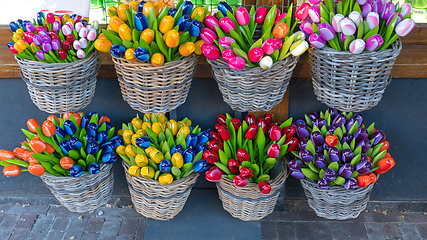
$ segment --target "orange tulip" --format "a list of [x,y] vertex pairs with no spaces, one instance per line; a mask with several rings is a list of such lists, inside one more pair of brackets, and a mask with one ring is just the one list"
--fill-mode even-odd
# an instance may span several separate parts
[[141,38],[149,45],[151,44],[154,39],[155,35],[154,31],[152,29],[146,28],[148,29],[145,29],[142,33],[140,37]]
[[106,53],[109,53],[112,46],[112,42],[108,40],[101,39],[97,39],[94,44],[95,44],[95,47],[98,51]]
[[48,137],[52,137],[56,132],[56,130],[55,126],[53,122],[49,120],[47,120],[43,123],[42,128],[43,134]]
[[122,19],[124,21],[128,21],[128,17],[127,16],[126,11],[129,9],[127,4],[123,3],[119,5],[117,9],[118,14],[121,20]]
[[14,177],[20,175],[21,171],[21,168],[17,165],[8,165],[3,168],[3,172],[4,176],[10,177]]
[[124,24],[124,21],[120,18],[116,16],[115,16],[111,18],[110,18],[109,22],[109,26],[114,30],[112,31],[118,32],[118,28],[123,24]]
[[28,120],[27,123],[28,130],[33,133],[36,133],[35,127],[41,127],[39,123],[33,118],[32,118]]
[[1,149],[0,152],[0,160],[7,163],[7,160],[11,160],[15,158],[15,154],[12,152],[7,150]]
[[287,24],[286,23],[282,23],[275,26],[272,32],[274,37],[277,38],[282,39],[288,34],[289,28]]
[[41,164],[37,163],[34,163],[29,165],[28,170],[31,174],[38,176],[40,176],[44,174],[45,170],[45,169]]
[[165,42],[168,47],[173,48],[177,46],[178,46],[179,42],[179,32],[173,29],[168,31],[163,35],[163,38]]

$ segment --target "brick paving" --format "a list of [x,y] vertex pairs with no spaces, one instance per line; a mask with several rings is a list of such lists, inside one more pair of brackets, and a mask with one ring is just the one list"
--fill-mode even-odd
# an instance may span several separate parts
[[[0,240],[23,240],[27,239],[36,240],[105,240],[144,239],[145,231],[151,227],[166,225],[166,223],[159,221],[148,220],[131,208],[102,207],[93,212],[83,213],[72,213],[62,206],[7,204],[0,204]],[[362,212],[358,218],[341,221],[330,220],[317,217],[313,211],[276,211],[257,223],[263,240],[283,240],[287,239],[306,240],[351,239],[364,240],[398,239],[407,240],[427,239],[427,217],[425,213],[403,212]],[[206,239],[241,239],[242,236],[234,236],[231,232],[229,238],[211,235]],[[191,234],[192,229],[195,219],[185,218],[188,223],[188,234]],[[171,236],[171,239],[188,239],[183,236]],[[231,221],[226,217],[223,221]],[[173,232],[173,228],[167,230]],[[249,237],[245,239],[257,239]]]

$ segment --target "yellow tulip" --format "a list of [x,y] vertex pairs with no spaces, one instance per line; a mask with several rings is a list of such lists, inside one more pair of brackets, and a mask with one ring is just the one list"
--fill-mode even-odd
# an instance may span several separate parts
[[114,30],[112,31],[118,32],[118,28],[123,24],[124,24],[124,21],[117,16],[112,16],[114,17],[110,18],[109,22],[109,26]]
[[152,179],[154,176],[155,172],[153,168],[149,166],[144,166],[146,167],[142,167],[140,171],[141,176],[145,178]]
[[118,14],[121,20],[122,19],[124,21],[128,21],[128,16],[127,18],[126,10],[128,10],[129,9],[127,4],[123,3],[119,5],[117,9]]
[[151,9],[153,9],[155,12],[155,7],[153,3],[151,2],[146,2],[143,6],[143,13],[148,19],[148,15]]
[[68,21],[66,22],[70,22],[74,25],[75,24],[74,19],[70,18],[66,20]]
[[135,163],[140,167],[144,167],[148,165],[148,159],[146,155],[142,154],[137,154],[135,158]]
[[177,136],[178,136],[183,133],[185,136],[185,140],[190,133],[190,128],[188,126],[184,126],[178,130]]
[[195,19],[195,18],[198,14],[200,17],[200,21],[203,22],[205,15],[205,13],[204,8],[200,7],[198,7],[194,9],[191,15],[191,18],[194,19]]
[[152,127],[150,122],[143,122],[142,127],[143,130],[147,132],[147,128],[151,129]]
[[123,139],[126,144],[131,144],[131,140],[132,136],[134,133],[131,131],[133,130],[127,129],[123,131]]
[[70,17],[71,16],[67,13],[68,14],[64,14],[62,18],[62,19],[64,23],[67,22],[67,21]]
[[195,50],[195,44],[192,42],[188,42],[181,44],[179,47],[179,53],[183,56],[185,57],[191,55]]
[[173,180],[173,176],[169,173],[164,173],[160,175],[159,178],[159,183],[163,185],[167,185],[171,183]]
[[112,46],[112,42],[106,39],[97,39],[94,44],[95,44],[95,47],[98,51],[106,53],[109,53]]
[[123,24],[118,28],[118,32],[121,39],[124,40],[132,41],[132,31],[128,25],[127,24]]
[[163,38],[165,42],[168,47],[173,48],[177,46],[178,46],[179,42],[179,34],[177,30],[173,29],[172,29],[168,31],[163,35]]
[[143,122],[140,118],[136,117],[132,119],[131,123],[138,129],[142,129],[142,124]]
[[108,25],[107,28],[107,30],[115,31],[114,30],[111,26],[112,25]]
[[182,121],[178,121],[178,129],[180,129],[185,126],[187,125]]
[[161,12],[166,5],[165,3],[161,1],[156,1],[158,2],[154,2],[154,4],[156,12],[156,16],[158,16],[160,12]]
[[15,32],[15,34],[19,34],[20,38],[23,38],[25,33],[24,32],[22,29],[17,29]]
[[171,119],[168,121],[167,128],[169,129],[173,136],[177,136],[176,135],[178,131],[178,124],[175,120]]
[[155,147],[151,146],[147,148],[146,147],[145,151],[147,155],[150,155],[151,152],[157,150]]
[[120,145],[116,148],[116,152],[117,154],[126,155],[125,150],[125,146],[124,145]]
[[123,129],[121,129],[117,131],[117,135],[122,137],[123,135]]
[[142,136],[146,136],[146,132],[142,129],[138,129],[136,133],[137,134],[141,135]]
[[206,42],[202,40],[199,40],[195,42],[195,50],[194,52],[198,55],[204,54],[203,53],[201,49],[201,46]]
[[138,3],[138,1],[132,1],[129,3],[129,7],[135,9],[133,10],[137,11]]
[[187,126],[191,127],[192,123],[193,122],[189,119],[187,119],[187,121],[186,126]]
[[145,29],[142,33],[140,37],[141,38],[149,45],[151,44],[154,39],[155,34],[153,30],[148,28],[146,29]]
[[[116,6],[112,6],[108,8],[107,13],[108,11],[108,15],[111,19],[111,17],[119,15],[118,14],[117,8]],[[112,15],[115,13],[117,15]]]
[[178,152],[177,152],[172,155],[171,160],[172,166],[177,166],[175,167],[181,168],[183,166],[183,162],[184,163],[182,154]]
[[158,121],[159,122],[164,123],[166,119],[165,114],[166,113],[160,113],[158,114],[154,114],[156,117]]
[[135,165],[134,165],[130,167],[129,166],[128,173],[133,176],[138,177],[140,176],[140,167],[139,167]]
[[157,149],[154,150],[149,153],[149,155],[150,157],[152,161],[153,161],[158,164],[164,159],[164,156],[162,152],[161,152]]
[[23,41],[25,40],[19,39],[15,44],[14,46],[17,51],[19,52],[23,52],[28,46],[26,42]]
[[173,28],[174,24],[174,18],[171,16],[167,15],[165,16],[164,16],[160,22],[159,27],[159,31],[164,34],[165,33]]
[[135,157],[136,155],[136,153],[133,149],[132,145],[127,145],[125,149],[125,152],[128,157],[132,156]]
[[145,113],[144,116],[143,120],[144,118],[144,122],[151,122],[151,115],[153,114],[149,113]]
[[156,53],[151,57],[151,61],[152,65],[157,67],[163,65],[164,63],[164,56],[160,53]]
[[162,123],[158,122],[154,122],[152,125],[152,130],[156,135],[157,137],[159,133],[164,131],[163,128]]
[[135,62],[137,61],[134,55],[134,49],[132,48],[130,48],[126,50],[125,53],[125,57],[127,61],[131,62]]

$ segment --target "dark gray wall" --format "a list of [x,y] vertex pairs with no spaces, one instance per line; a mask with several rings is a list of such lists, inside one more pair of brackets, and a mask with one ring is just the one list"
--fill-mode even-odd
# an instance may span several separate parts
[[[382,100],[376,108],[363,112],[367,123],[376,122],[376,128],[384,130],[391,145],[390,152],[397,162],[395,168],[382,176],[376,185],[372,194],[372,200],[427,200],[427,195],[426,191],[427,183],[424,179],[427,173],[424,137],[427,133],[426,112],[427,96],[424,91],[427,87],[427,81],[423,79],[393,79],[386,91]],[[0,79],[0,148],[11,150],[19,145],[24,139],[24,135],[20,132],[20,128],[26,128],[26,120],[33,117],[42,122],[49,114],[40,111],[31,101],[25,83],[19,79]],[[185,104],[178,108],[177,112],[178,120],[187,116],[204,129],[215,126],[217,114],[233,111],[223,101],[216,83],[213,79],[194,79],[188,98]],[[113,125],[119,127],[122,122],[129,122],[137,113],[123,101],[117,79],[99,79],[94,99],[84,112],[95,111],[110,118]],[[19,177],[9,178],[0,175],[0,197],[20,198],[41,196],[48,197],[52,195],[39,178],[27,173],[23,173]],[[305,112],[325,110],[326,106],[316,100],[312,87],[310,79],[293,79],[290,84],[290,97],[289,116],[302,117]],[[120,197],[129,196],[121,163],[115,163],[115,176],[114,197]],[[286,198],[305,198],[299,182],[289,177],[286,183]],[[215,184],[207,182],[202,175],[196,184],[195,188],[215,188]]]

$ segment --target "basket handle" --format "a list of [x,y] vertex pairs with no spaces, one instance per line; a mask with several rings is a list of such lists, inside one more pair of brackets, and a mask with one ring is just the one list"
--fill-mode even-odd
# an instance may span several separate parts
[[357,93],[344,90],[336,89],[334,89],[329,86],[325,84],[320,83],[318,80],[312,77],[312,80],[326,88],[330,90],[335,91],[342,94],[359,95],[363,95],[369,93],[371,94],[374,93],[381,91],[383,91],[390,83],[392,79],[392,75],[390,73],[390,76],[388,80],[387,81],[386,85],[382,88],[381,88],[368,92]]
[[127,181],[128,185],[129,189],[130,188],[136,193],[147,198],[152,199],[169,199],[173,197],[178,197],[185,194],[190,190],[191,190],[195,183],[194,183],[183,192],[175,195],[173,195],[169,197],[152,197],[145,194],[139,192],[134,189],[129,181]]

